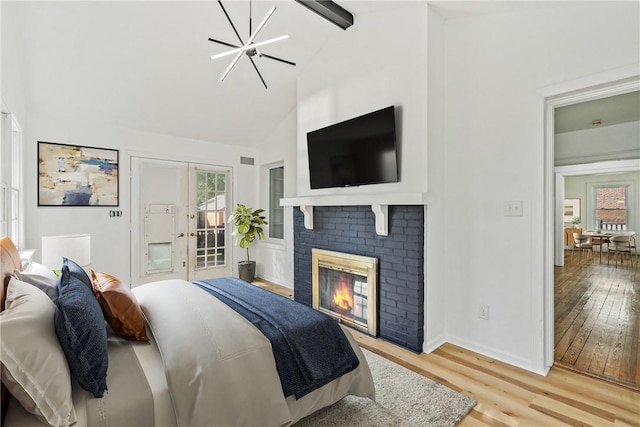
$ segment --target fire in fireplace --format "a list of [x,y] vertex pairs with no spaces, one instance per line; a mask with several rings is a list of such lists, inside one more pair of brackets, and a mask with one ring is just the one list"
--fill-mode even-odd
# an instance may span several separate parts
[[371,335],[377,336],[377,259],[369,257],[317,249],[312,249],[312,287],[313,307],[335,318],[339,321]]

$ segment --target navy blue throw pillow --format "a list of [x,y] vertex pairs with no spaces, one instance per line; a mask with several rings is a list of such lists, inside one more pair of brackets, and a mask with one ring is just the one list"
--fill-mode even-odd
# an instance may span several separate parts
[[67,359],[72,376],[77,380],[81,387],[98,398],[102,397],[107,388],[106,381],[108,365],[107,340],[106,328],[101,308],[92,291],[81,280],[71,273],[69,266],[65,264],[62,268],[59,294],[54,315],[54,322],[56,334]]
[[92,282],[84,268],[79,265],[74,261],[70,259],[63,257],[63,266],[67,265],[70,275],[81,281],[91,290],[93,289]]

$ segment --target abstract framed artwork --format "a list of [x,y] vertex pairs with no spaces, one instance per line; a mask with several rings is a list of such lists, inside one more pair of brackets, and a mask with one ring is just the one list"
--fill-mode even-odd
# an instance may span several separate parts
[[114,207],[119,206],[119,150],[38,141],[38,206],[93,206]]
[[563,222],[567,223],[571,223],[574,218],[581,216],[580,211],[580,198],[570,198],[564,199],[563,210],[563,215],[564,219]]

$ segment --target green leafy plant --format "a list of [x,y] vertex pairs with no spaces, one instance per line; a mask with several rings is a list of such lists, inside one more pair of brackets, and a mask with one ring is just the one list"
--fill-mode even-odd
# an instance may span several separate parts
[[572,220],[572,224],[576,225],[574,226],[579,226],[581,223],[581,218],[579,217],[574,217]]
[[249,246],[257,239],[265,239],[265,234],[262,226],[268,224],[264,216],[260,215],[264,212],[263,208],[254,210],[242,204],[237,204],[228,221],[234,225],[233,235],[235,244],[246,250],[247,258],[246,262],[250,263],[249,250]]

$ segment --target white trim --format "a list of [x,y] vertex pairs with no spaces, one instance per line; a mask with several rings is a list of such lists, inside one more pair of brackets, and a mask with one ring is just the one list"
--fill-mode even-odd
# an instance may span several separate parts
[[558,84],[545,87],[538,90],[538,94],[546,101],[553,101],[554,107],[569,105],[584,101],[592,100],[616,95],[630,92],[638,89],[638,63],[584,77],[576,80],[563,82]]
[[390,205],[424,205],[428,204],[429,194],[422,192],[413,192],[411,193],[388,193],[336,194],[285,198],[281,199],[281,206],[301,206],[305,205],[316,206],[350,206],[379,205],[383,204]]
[[[539,146],[544,147],[543,161],[538,168],[544,173],[542,194],[537,194],[537,199],[541,201],[544,208],[543,223],[544,241],[542,255],[544,262],[542,267],[543,285],[541,293],[534,290],[532,312],[534,325],[538,324],[538,318],[542,313],[542,335],[535,334],[532,338],[535,353],[533,361],[537,370],[546,371],[554,364],[554,255],[554,249],[556,236],[554,216],[555,212],[554,191],[554,125],[554,110],[559,107],[595,99],[607,97],[640,90],[640,80],[637,63],[631,65],[543,88],[538,91],[538,100],[539,122],[543,124],[538,136]],[[537,182],[532,188],[540,188]]]
[[23,133],[16,117],[6,109],[3,102],[0,117],[0,210],[0,235],[8,235],[18,248],[23,248],[25,240],[25,226],[26,218],[25,214],[24,171],[23,161],[24,155],[24,142]]
[[566,176],[572,176],[594,174],[598,174],[618,172],[628,172],[640,170],[640,159],[632,159],[630,160],[608,161],[595,163],[555,167],[553,172]]
[[8,191],[7,186],[4,182],[0,181],[0,235],[8,235],[8,227],[9,221],[7,220],[8,212],[7,213],[8,206],[7,199]]
[[283,188],[282,186],[283,195],[280,199],[281,201],[284,197],[284,184],[285,170],[284,161],[279,161],[267,164],[262,166],[261,176],[263,183],[263,190],[262,194],[268,196],[265,204],[267,215],[267,220],[269,224],[266,231],[267,239],[265,239],[273,245],[277,245],[284,249],[285,245],[286,216],[284,210],[284,206],[278,203],[282,209],[283,223],[282,237],[271,237],[271,226],[273,221],[271,201],[272,197],[271,188],[271,171],[275,169],[282,168],[283,172]]
[[[24,169],[24,152],[25,148],[24,139],[24,134],[20,125],[15,115],[11,114],[11,120],[11,136],[12,150],[17,147],[18,153],[18,159],[13,158],[18,164],[18,173],[17,182],[12,187],[12,191],[17,188],[18,194],[18,240],[21,246],[24,246],[26,241],[26,212]],[[12,156],[16,153],[12,152]]]
[[384,236],[388,236],[388,204],[374,204],[370,206],[375,217],[375,222],[376,234]]
[[564,230],[563,215],[564,217],[563,207],[565,196],[565,175],[556,172],[554,175],[555,184],[554,215],[554,233],[555,237],[554,262],[554,266],[564,266]]
[[385,193],[363,194],[342,194],[309,196],[286,198],[281,199],[281,206],[298,206],[304,215],[304,224],[306,229],[313,229],[313,206],[370,206],[375,217],[376,234],[385,236],[388,235],[388,206],[397,205],[427,205],[430,197],[428,193],[420,192],[413,193]]

